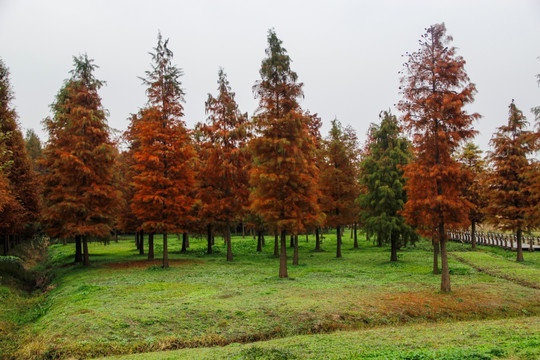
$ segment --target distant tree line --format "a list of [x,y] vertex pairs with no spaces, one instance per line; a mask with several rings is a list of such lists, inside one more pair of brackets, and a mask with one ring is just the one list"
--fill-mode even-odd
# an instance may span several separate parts
[[[253,92],[260,104],[251,118],[240,110],[224,70],[219,69],[217,94],[209,94],[205,106],[207,120],[190,129],[185,126],[183,108],[182,70],[173,62],[173,54],[160,34],[153,52],[151,69],[141,79],[146,88],[147,102],[129,118],[129,127],[120,140],[113,141],[98,91],[105,83],[94,77],[95,63],[85,55],[74,57],[74,67],[51,106],[52,116],[42,121],[49,137],[43,149],[33,130],[23,139],[13,107],[8,68],[0,61],[0,235],[5,255],[15,244],[41,232],[58,239],[74,239],[76,246],[75,262],[90,264],[88,241],[108,238],[114,232],[135,233],[138,250],[144,255],[146,233],[148,258],[154,259],[154,234],[163,234],[163,267],[168,267],[168,234],[182,234],[184,252],[189,245],[189,233],[206,234],[208,253],[212,253],[215,232],[224,235],[228,261],[233,261],[232,230],[240,226],[257,234],[259,252],[265,235],[274,235],[274,254],[280,258],[279,277],[287,277],[287,236],[293,249],[293,264],[298,264],[298,234],[316,233],[315,250],[321,250],[320,228],[336,228],[337,257],[341,257],[343,227],[353,228],[355,249],[358,245],[357,230],[359,226],[380,246],[390,244],[390,261],[398,261],[397,250],[425,236],[433,242],[434,272],[439,273],[439,255],[442,268],[441,291],[451,291],[446,247],[448,230],[471,228],[473,241],[476,225],[486,221],[502,230],[516,232],[518,241],[517,261],[522,261],[521,234],[540,225],[540,178],[538,152],[540,129],[530,130],[525,117],[512,100],[507,124],[498,128],[491,141],[492,151],[484,157],[474,142],[473,122],[481,117],[476,113],[469,114],[463,107],[473,102],[476,89],[465,71],[465,60],[457,55],[443,23],[427,27],[418,51],[406,55],[400,86],[402,97],[396,108],[404,115],[399,119],[389,110],[380,112],[380,122],[371,124],[365,145],[360,146],[355,131],[334,118],[328,136],[320,136],[321,118],[300,107],[304,87],[291,67],[291,60],[274,30],[268,31],[268,45]],[[538,123],[540,111],[533,109]]]

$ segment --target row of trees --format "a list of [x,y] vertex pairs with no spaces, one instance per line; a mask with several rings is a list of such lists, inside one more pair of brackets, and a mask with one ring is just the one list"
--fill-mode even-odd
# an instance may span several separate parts
[[[36,171],[41,173],[43,207],[41,221],[48,234],[55,237],[76,239],[76,260],[89,264],[88,240],[107,236],[114,229],[148,235],[148,257],[153,258],[153,235],[163,233],[163,266],[168,267],[167,235],[183,233],[183,251],[187,247],[188,233],[208,233],[208,252],[212,252],[213,234],[217,231],[223,233],[227,247],[227,260],[232,261],[231,229],[241,223],[260,233],[275,234],[275,255],[281,243],[279,277],[287,277],[286,236],[292,235],[294,250],[293,263],[298,263],[298,234],[315,230],[319,249],[318,231],[321,225],[337,229],[337,257],[341,257],[341,233],[345,224],[356,227],[360,223],[379,244],[391,243],[391,261],[396,261],[399,248],[423,235],[432,239],[434,247],[434,271],[438,271],[439,249],[442,265],[442,291],[451,291],[446,246],[446,230],[473,226],[487,218],[502,229],[516,231],[519,239],[522,231],[538,225],[539,217],[538,199],[539,187],[538,162],[531,156],[538,148],[538,132],[527,131],[525,116],[511,103],[509,125],[499,128],[492,141],[491,170],[486,170],[478,149],[470,141],[475,134],[472,124],[480,115],[467,113],[462,107],[472,102],[476,91],[464,70],[465,60],[457,55],[443,23],[427,28],[417,52],[408,55],[402,78],[402,98],[397,107],[404,115],[401,122],[389,111],[381,112],[381,123],[371,125],[365,147],[360,149],[355,132],[334,119],[329,135],[323,139],[320,134],[321,118],[301,108],[302,84],[291,67],[291,60],[274,31],[269,31],[266,57],[262,62],[259,79],[252,89],[260,104],[252,119],[240,111],[224,70],[219,70],[217,95],[209,95],[205,105],[207,120],[190,131],[183,120],[184,93],[181,84],[182,71],[173,63],[173,54],[160,34],[152,56],[152,69],[143,77],[148,103],[131,117],[129,127],[124,136],[128,149],[120,153],[112,140],[98,92],[103,83],[94,77],[95,65],[86,55],[76,58],[72,76],[65,82],[52,106],[53,116],[43,121],[50,136],[42,155],[38,152],[34,133],[27,134],[27,152],[9,103],[11,99],[5,66],[2,81],[6,93],[2,113],[0,188],[1,232],[8,239],[37,221],[39,217]],[[25,168],[29,182],[23,186],[21,168]],[[143,236],[138,236],[140,252],[144,251]],[[32,170],[29,154],[34,158],[40,158]]]

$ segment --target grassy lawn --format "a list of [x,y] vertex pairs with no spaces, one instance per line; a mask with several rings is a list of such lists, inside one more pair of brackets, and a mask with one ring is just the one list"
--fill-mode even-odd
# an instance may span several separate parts
[[[161,269],[156,263],[147,263],[145,255],[138,255],[132,238],[106,245],[90,243],[92,267],[71,266],[75,246],[58,244],[50,247],[51,283],[46,294],[29,298],[28,311],[11,315],[27,321],[6,319],[5,324],[18,324],[16,340],[5,340],[4,354],[15,354],[15,358],[77,358],[242,343],[300,335],[328,333],[337,330],[357,330],[382,331],[400,329],[402,324],[414,324],[409,329],[421,329],[428,323],[452,322],[445,326],[456,326],[455,321],[506,318],[524,315],[540,315],[540,291],[482,273],[454,259],[450,259],[453,293],[439,293],[440,277],[431,273],[432,254],[426,243],[401,251],[399,263],[389,263],[389,248],[375,248],[371,243],[361,241],[360,249],[352,249],[352,242],[346,235],[342,259],[335,258],[335,237],[328,235],[323,245],[324,252],[313,252],[314,238],[307,244],[304,237],[300,237],[300,266],[289,265],[289,279],[278,279],[278,260],[272,256],[273,238],[267,237],[267,244],[262,253],[255,253],[256,242],[250,238],[233,237],[234,262],[226,263],[223,241],[217,237],[214,255],[205,255],[206,244],[204,240],[191,239],[191,246],[187,254],[180,254],[181,243],[173,236],[170,242],[171,269]],[[359,332],[341,332],[312,338],[315,343],[330,343],[338,336],[350,337],[351,349],[357,347]],[[223,358],[218,351],[246,351],[244,358],[288,358],[256,356],[257,348],[232,346],[216,351],[216,358]],[[287,341],[302,343],[302,338],[293,337],[275,345],[279,349],[288,349]],[[450,251],[468,254],[465,245],[451,244]],[[303,359],[301,346],[293,347],[293,355]],[[156,258],[161,255],[160,240],[156,238]],[[260,348],[272,347],[272,342],[265,342]],[[347,354],[336,352],[337,357],[349,358]],[[21,294],[14,302],[26,301]],[[534,334],[538,335],[538,327],[533,327]],[[314,345],[314,355],[320,350]],[[0,305],[8,305],[2,298]]]
[[335,332],[331,334],[304,335],[243,345],[233,344],[223,347],[188,349],[105,358],[120,360],[136,360],[140,359],[161,360],[185,359],[198,360],[235,359],[239,360],[256,359],[395,359],[411,360],[415,359],[470,360],[505,359],[540,359],[540,317],[529,317],[499,320],[452,322],[437,324],[416,324],[396,327],[390,326],[364,330]]

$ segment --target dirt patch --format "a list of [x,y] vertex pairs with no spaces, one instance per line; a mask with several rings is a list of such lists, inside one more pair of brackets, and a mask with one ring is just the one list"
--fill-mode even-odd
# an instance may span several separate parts
[[[156,260],[137,260],[131,261],[115,262],[103,264],[104,267],[116,269],[139,268],[146,268],[152,266],[162,266],[162,259],[158,259]],[[173,260],[169,259],[169,267],[182,267],[187,265],[194,264],[203,263],[202,261],[190,260],[177,259]]]

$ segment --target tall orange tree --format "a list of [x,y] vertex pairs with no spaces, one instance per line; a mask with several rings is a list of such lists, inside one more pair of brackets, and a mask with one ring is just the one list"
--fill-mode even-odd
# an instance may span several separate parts
[[[97,67],[87,55],[74,58],[74,67],[71,78],[67,80],[57,96],[56,101],[52,106],[54,116],[43,121],[50,137],[43,152],[44,159],[42,163],[46,171],[44,178],[44,218],[46,230],[51,236],[64,238],[75,237],[79,249],[82,241],[84,265],[89,265],[88,241],[89,237],[104,237],[109,235],[114,222],[115,208],[118,203],[119,195],[114,183],[113,169],[115,153],[115,145],[111,140],[106,118],[106,111],[102,106],[98,91],[104,83],[94,77],[93,72]],[[75,258],[80,261],[80,252]]]
[[336,227],[337,241],[336,257],[342,257],[342,227],[355,222],[359,212],[359,208],[356,201],[360,193],[359,176],[358,150],[356,147],[356,142],[351,137],[355,137],[354,132],[346,132],[339,121],[336,119],[332,121],[332,127],[327,138],[323,142],[321,154],[320,185],[320,189],[322,194],[321,203],[321,208],[327,216],[325,222],[326,226]]
[[[451,227],[460,227],[465,226],[470,203],[460,196],[464,178],[463,169],[453,157],[462,142],[473,137],[475,133],[472,127],[472,122],[480,117],[477,113],[469,114],[464,110],[464,106],[472,102],[476,91],[475,85],[471,83],[464,68],[465,60],[456,54],[456,50],[451,44],[452,38],[446,34],[445,24],[436,24],[427,28],[420,41],[420,49],[416,52],[407,55],[408,60],[405,64],[404,74],[401,80],[403,97],[397,108],[405,113],[403,119],[404,127],[412,133],[415,159],[405,167],[406,187],[408,200],[404,207],[403,213],[409,223],[419,229],[420,233],[433,238],[435,246],[440,245],[441,261],[442,266],[441,291],[447,292],[451,290],[446,244],[446,228]],[[434,261],[437,255],[435,250]]]
[[261,79],[253,86],[254,93],[259,99],[259,106],[254,121],[258,136],[250,142],[253,160],[250,176],[250,183],[253,189],[250,196],[250,209],[262,217],[271,230],[281,234],[281,244],[279,277],[288,277],[286,258],[286,232],[297,234],[308,228],[313,228],[322,222],[322,217],[317,200],[320,196],[318,188],[318,170],[315,160],[315,140],[310,129],[311,118],[303,112],[298,102],[303,95],[302,88],[303,84],[297,82],[297,74],[291,70],[290,64],[291,60],[274,31],[270,30],[268,34],[268,47],[260,71]]
[[182,119],[184,95],[179,78],[183,72],[172,62],[173,54],[168,47],[168,40],[164,41],[159,33],[157,46],[154,48],[152,70],[146,72],[146,76],[143,80],[147,87],[148,105],[140,110],[136,117],[132,118],[131,129],[132,142],[136,144],[133,155],[135,162],[132,168],[136,174],[133,178],[135,190],[132,202],[132,210],[142,223],[141,228],[148,233],[163,233],[163,267],[168,268],[168,233],[185,232],[181,226],[192,219],[192,208],[195,200],[193,196],[194,182],[194,164],[195,154],[188,131]]
[[198,198],[201,203],[199,209],[200,217],[218,222],[225,226],[225,240],[227,244],[227,261],[233,260],[230,230],[231,225],[241,220],[245,213],[249,198],[249,173],[250,155],[247,150],[248,134],[248,118],[247,113],[241,113],[235,100],[235,95],[232,91],[223,69],[220,69],[218,75],[218,93],[216,98],[209,93],[206,103],[206,112],[208,116],[206,123],[198,127],[203,138],[201,151],[205,153],[204,161],[200,161]]
[[493,166],[486,181],[488,194],[488,205],[486,209],[489,221],[498,228],[515,232],[517,240],[517,261],[523,261],[522,242],[522,232],[528,228],[532,223],[535,204],[534,199],[538,196],[531,193],[531,173],[534,168],[532,161],[528,157],[535,152],[534,141],[534,134],[526,128],[528,124],[526,118],[513,102],[509,105],[509,116],[507,125],[500,126],[490,142],[494,150],[489,153],[489,162]]

